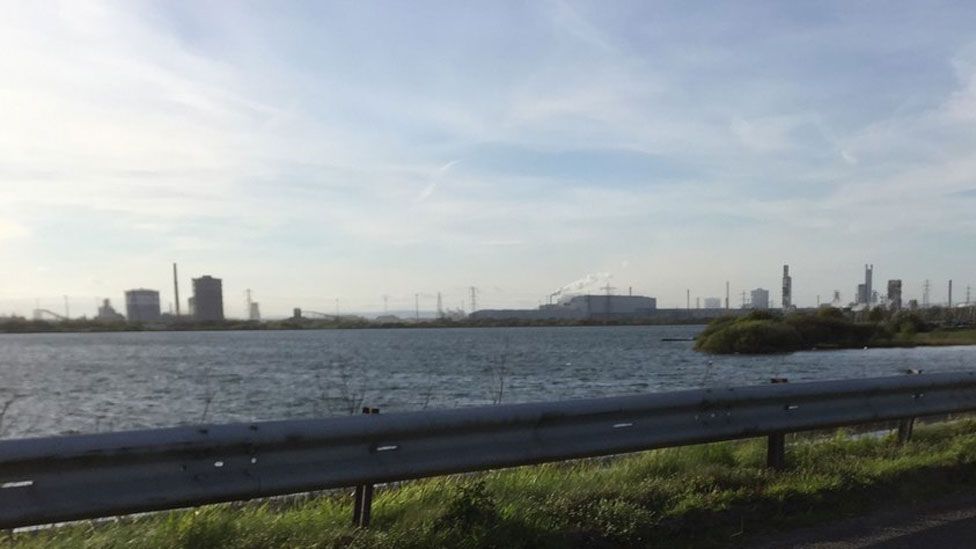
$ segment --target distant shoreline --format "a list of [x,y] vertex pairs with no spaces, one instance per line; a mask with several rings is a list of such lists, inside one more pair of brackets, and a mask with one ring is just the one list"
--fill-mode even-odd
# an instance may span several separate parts
[[463,328],[561,327],[598,326],[666,326],[687,325],[704,326],[713,319],[688,319],[684,320],[666,319],[559,320],[485,320],[461,321],[436,319],[405,322],[380,322],[361,320],[343,320],[293,319],[266,321],[180,322],[165,324],[148,324],[120,322],[103,322],[85,319],[61,321],[15,319],[11,320],[0,320],[0,334],[77,333],[160,332],[268,331],[340,330],[359,329],[384,330],[407,329]]

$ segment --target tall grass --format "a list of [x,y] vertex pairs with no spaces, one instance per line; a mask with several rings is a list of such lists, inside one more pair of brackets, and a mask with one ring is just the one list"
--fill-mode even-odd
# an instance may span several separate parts
[[585,460],[410,482],[378,490],[374,504],[373,526],[366,531],[351,528],[351,498],[346,494],[205,507],[100,523],[84,523],[55,529],[8,535],[3,542],[12,547],[176,547],[193,548],[216,547],[272,548],[297,547],[527,547],[620,546],[625,547],[722,546],[738,543],[757,533],[855,514],[883,503],[919,499],[976,487],[976,422],[967,420],[917,428],[913,442],[899,446],[891,436],[852,438],[841,432],[826,438],[792,438],[787,450],[788,469],[777,473],[764,469],[765,448],[763,440],[723,443],[652,451],[611,459]]

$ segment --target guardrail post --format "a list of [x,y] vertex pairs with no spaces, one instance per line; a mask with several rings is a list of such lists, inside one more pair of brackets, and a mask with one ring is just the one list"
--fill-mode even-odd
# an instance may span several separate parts
[[[369,526],[371,518],[371,506],[373,498],[374,489],[374,485],[370,484],[362,484],[355,487],[355,493],[353,515],[353,525],[360,528],[365,528]],[[379,409],[377,408],[363,407],[362,414],[379,414]]]
[[[899,444],[904,444],[910,441],[913,430],[915,418],[906,418],[899,421],[897,439]],[[916,375],[921,373],[921,369],[909,369],[904,372],[908,375]]]
[[[785,433],[773,433],[768,435],[767,450],[767,467],[771,469],[780,470],[785,468]],[[776,384],[789,382],[787,378],[771,378],[769,383]]]

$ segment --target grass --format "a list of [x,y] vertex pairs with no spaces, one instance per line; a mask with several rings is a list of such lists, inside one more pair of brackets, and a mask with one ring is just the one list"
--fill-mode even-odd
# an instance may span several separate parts
[[764,469],[765,444],[763,439],[651,451],[613,459],[586,460],[410,482],[377,491],[370,530],[351,529],[351,496],[341,495],[212,506],[99,523],[82,523],[60,528],[6,535],[4,546],[23,548],[75,547],[232,547],[255,548],[316,547],[623,547],[726,546],[747,540],[750,535],[853,515],[886,503],[922,500],[976,487],[976,420],[961,421],[917,427],[913,441],[899,447],[891,436],[851,438],[843,431],[827,438],[793,437],[787,448],[788,468],[780,473]]
[[976,345],[976,329],[961,329],[959,330],[937,330],[930,332],[914,334],[912,341],[919,345],[936,345],[940,346],[955,345]]

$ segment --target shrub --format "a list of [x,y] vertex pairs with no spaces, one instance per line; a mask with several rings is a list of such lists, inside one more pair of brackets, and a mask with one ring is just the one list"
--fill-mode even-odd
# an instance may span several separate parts
[[805,313],[792,314],[785,317],[770,311],[754,311],[738,319],[721,319],[710,324],[698,338],[696,345],[697,350],[718,354],[743,353],[755,354],[783,352],[815,348],[851,348],[886,342],[891,339],[893,331],[887,324],[873,323],[857,323],[845,317],[842,311],[833,308],[820,310],[813,314]]
[[707,337],[700,337],[696,343],[696,348],[706,352],[722,354],[741,353],[755,354],[785,352],[796,350],[802,348],[802,339],[798,331],[790,325],[784,323],[780,320],[752,320],[744,318],[727,324]]
[[803,341],[803,348],[824,347],[853,347],[867,345],[878,336],[877,326],[873,324],[861,324],[855,323],[837,314],[823,315],[819,314],[813,315],[802,314],[792,316],[786,319],[787,323],[797,329]]
[[918,314],[910,311],[900,311],[890,318],[887,324],[888,329],[892,332],[907,336],[911,336],[918,333],[931,331],[933,327]]

